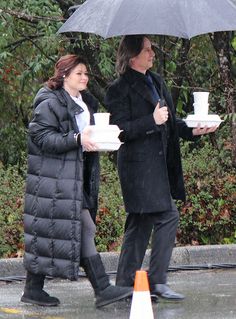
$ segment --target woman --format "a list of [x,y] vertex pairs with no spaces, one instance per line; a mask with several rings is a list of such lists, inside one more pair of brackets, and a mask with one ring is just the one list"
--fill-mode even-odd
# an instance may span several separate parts
[[105,272],[100,256],[97,252],[94,241],[95,232],[96,228],[94,222],[97,206],[99,174],[99,162],[96,144],[90,140],[90,124],[93,124],[93,113],[97,111],[98,104],[94,97],[86,91],[88,80],[87,68],[84,60],[76,55],[67,55],[60,58],[55,66],[54,76],[48,80],[47,85],[39,90],[34,102],[34,111],[33,118],[29,126],[28,157],[28,170],[26,186],[24,218],[25,240],[25,249],[24,264],[27,271],[26,284],[21,301],[44,306],[57,306],[60,302],[58,298],[49,296],[43,289],[45,276],[59,277],[74,280],[78,280],[79,266],[83,267],[93,287],[96,298],[96,306],[100,307],[124,298],[132,293],[132,289],[112,286]]

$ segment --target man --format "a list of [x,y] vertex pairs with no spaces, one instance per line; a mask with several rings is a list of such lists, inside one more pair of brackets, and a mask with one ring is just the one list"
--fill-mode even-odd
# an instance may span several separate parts
[[[217,127],[209,128],[198,128],[191,129],[187,127],[184,121],[176,118],[174,105],[171,97],[161,77],[149,70],[153,66],[154,54],[151,42],[147,36],[141,35],[123,36],[117,54],[117,70],[120,76],[108,88],[105,100],[105,104],[111,115],[111,123],[118,125],[121,130],[120,139],[124,143],[118,151],[118,170],[125,207],[127,214],[124,237],[119,262],[117,276],[117,285],[124,286],[133,286],[136,269],[140,269],[152,233],[151,255],[148,275],[150,284],[151,294],[170,300],[183,300],[184,296],[172,290],[167,284],[167,273],[174,245],[179,218],[179,214],[173,199],[185,200],[185,193],[180,154],[179,137],[189,140],[194,140],[197,136],[215,131]],[[161,100],[162,92],[164,99]],[[162,101],[165,100],[164,107]]]

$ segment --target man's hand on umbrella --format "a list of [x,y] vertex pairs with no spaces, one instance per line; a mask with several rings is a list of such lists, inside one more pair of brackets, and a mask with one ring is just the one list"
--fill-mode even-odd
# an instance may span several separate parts
[[192,132],[194,136],[201,135],[203,135],[215,132],[219,126],[219,125],[214,126],[210,127],[204,126],[206,127],[200,127],[200,123],[196,128],[193,128]]
[[153,116],[156,124],[159,125],[164,124],[168,119],[168,110],[167,106],[160,107],[160,103],[158,101],[158,104],[157,104],[153,113]]

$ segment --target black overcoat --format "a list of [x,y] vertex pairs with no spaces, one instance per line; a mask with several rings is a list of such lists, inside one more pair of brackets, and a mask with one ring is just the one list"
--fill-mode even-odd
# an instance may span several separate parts
[[[120,134],[120,138],[123,143],[118,152],[118,170],[125,207],[127,212],[132,213],[149,213],[168,210],[171,208],[171,196],[175,199],[185,200],[185,194],[183,177],[180,154],[179,136],[188,140],[194,140],[191,129],[187,127],[184,121],[176,118],[174,105],[171,97],[164,83],[162,82],[163,90],[163,94],[169,109],[169,113],[168,130],[166,125],[156,125],[153,117],[153,113],[156,103],[144,79],[145,75],[129,68],[125,73],[116,80],[109,87],[105,99],[105,104],[108,110],[111,114],[111,123],[118,125],[123,132]],[[161,94],[161,77],[153,72],[148,71],[152,78],[158,92]]]
[[[99,171],[99,164],[98,153],[87,153],[86,159],[89,167],[86,182],[83,178],[84,158],[81,145],[77,145],[73,135],[79,131],[74,116],[84,110],[75,103],[64,89],[56,90],[51,90],[47,88],[42,88],[35,97],[33,118],[30,123],[28,133],[28,167],[26,185],[24,215],[25,247],[24,264],[26,269],[33,273],[76,280],[78,277],[80,261],[81,227],[81,220],[80,216],[83,197],[83,189],[85,185],[95,213],[97,206]],[[91,114],[97,111],[97,101],[87,92],[82,92],[82,96]]]

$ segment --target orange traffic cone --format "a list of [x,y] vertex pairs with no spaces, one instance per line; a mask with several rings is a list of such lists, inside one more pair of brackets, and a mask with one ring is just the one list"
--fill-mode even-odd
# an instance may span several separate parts
[[130,315],[129,319],[154,319],[149,286],[147,274],[147,272],[145,271],[139,270],[141,271],[136,271],[134,289],[132,300]]

